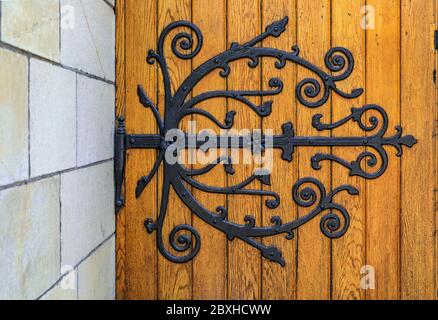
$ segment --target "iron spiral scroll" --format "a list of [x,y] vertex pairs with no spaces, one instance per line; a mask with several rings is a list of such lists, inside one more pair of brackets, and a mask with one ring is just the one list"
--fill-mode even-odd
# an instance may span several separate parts
[[[205,76],[215,71],[225,78],[231,73],[230,62],[249,58],[248,68],[258,67],[261,58],[273,58],[276,69],[282,69],[289,61],[311,71],[316,76],[301,80],[296,86],[296,98],[306,108],[317,108],[326,103],[332,91],[347,99],[357,98],[363,93],[363,89],[355,89],[348,93],[337,88],[337,83],[349,77],[354,67],[354,59],[350,51],[341,47],[334,47],[327,52],[325,59],[326,72],[301,57],[298,46],[293,46],[290,52],[256,45],[269,37],[278,37],[285,31],[288,21],[286,17],[266,27],[265,32],[243,44],[233,43],[229,49],[204,62],[189,75],[172,94],[170,76],[164,52],[165,39],[173,29],[182,28],[189,30],[176,33],[171,42],[171,49],[174,55],[185,60],[194,58],[202,50],[203,38],[201,32],[197,26],[187,21],[174,22],[167,26],[160,35],[156,51],[150,50],[147,56],[148,64],[158,63],[163,76],[165,95],[165,112],[163,117],[157,107],[147,96],[141,85],[137,86],[141,105],[152,110],[159,129],[159,134],[131,135],[126,134],[123,119],[119,119],[119,125],[116,136],[116,208],[123,207],[122,186],[126,149],[153,148],[158,150],[158,156],[150,173],[139,180],[136,189],[136,197],[140,196],[160,167],[164,167],[161,203],[157,220],[147,219],[144,224],[148,233],[157,232],[157,246],[163,256],[176,263],[183,263],[195,258],[201,247],[201,237],[194,227],[184,224],[176,226],[171,230],[168,240],[176,255],[166,248],[163,237],[163,227],[169,199],[169,192],[173,189],[184,204],[197,216],[206,223],[225,234],[230,241],[237,238],[260,250],[264,257],[285,266],[280,248],[263,243],[258,239],[283,234],[288,239],[293,239],[295,229],[321,215],[320,224],[321,233],[330,238],[338,238],[345,234],[351,220],[345,207],[334,201],[335,196],[342,191],[355,196],[360,192],[351,185],[339,186],[330,191],[318,180],[310,177],[299,179],[292,187],[292,200],[300,207],[310,209],[307,214],[291,222],[283,222],[280,216],[272,217],[270,226],[257,226],[254,216],[249,215],[240,223],[229,220],[227,207],[221,205],[213,212],[205,208],[192,193],[191,188],[215,194],[263,196],[266,208],[275,209],[280,205],[280,196],[272,191],[247,188],[254,181],[259,181],[264,185],[271,185],[270,175],[255,173],[240,183],[232,186],[220,187],[206,185],[198,181],[196,177],[207,173],[222,162],[226,175],[235,174],[229,157],[223,156],[201,169],[190,169],[178,163],[170,164],[165,161],[165,151],[174,143],[165,139],[167,131],[178,128],[183,117],[194,114],[205,117],[223,129],[232,129],[236,111],[227,112],[222,122],[207,111],[197,107],[200,102],[219,97],[235,100],[245,105],[260,117],[266,117],[271,114],[273,101],[266,101],[257,106],[247,97],[279,95],[283,90],[283,82],[278,78],[271,78],[268,83],[270,89],[265,91],[225,90],[210,91],[191,97],[192,90]],[[333,146],[344,147],[359,146],[368,147],[351,162],[331,154],[318,153],[311,158],[310,163],[313,169],[320,170],[324,161],[334,162],[349,169],[349,175],[372,179],[380,177],[388,167],[388,156],[384,146],[393,146],[397,151],[397,157],[402,156],[403,146],[411,147],[417,142],[412,135],[403,136],[402,127],[396,126],[396,135],[386,136],[388,128],[388,117],[384,109],[377,105],[366,105],[359,108],[352,108],[350,115],[334,123],[324,123],[322,114],[314,114],[312,126],[320,131],[331,130],[353,121],[368,135],[351,137],[304,137],[295,135],[292,123],[283,124],[283,134],[272,136],[272,148],[282,149],[282,160],[291,161],[295,147]],[[239,148],[251,148],[253,141],[241,137]],[[266,148],[267,136],[261,136],[261,147]],[[224,137],[218,137],[217,145],[219,149],[219,140]]]

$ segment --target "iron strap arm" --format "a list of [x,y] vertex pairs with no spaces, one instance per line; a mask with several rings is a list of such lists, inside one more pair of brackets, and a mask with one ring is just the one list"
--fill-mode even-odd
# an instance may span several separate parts
[[[174,22],[164,29],[158,41],[157,51],[150,50],[147,57],[149,63],[158,63],[162,72],[165,92],[165,112],[162,116],[155,105],[147,96],[142,87],[138,85],[138,95],[142,105],[152,110],[159,129],[159,134],[127,134],[124,119],[119,118],[115,141],[115,163],[116,207],[118,211],[124,204],[122,185],[124,178],[126,151],[130,149],[158,149],[157,158],[151,172],[137,181],[136,196],[140,196],[159,168],[163,166],[163,181],[161,201],[157,220],[146,219],[145,227],[148,232],[157,232],[157,245],[161,253],[172,262],[181,263],[191,260],[200,250],[201,240],[198,232],[191,226],[186,224],[174,226],[169,235],[170,250],[163,243],[163,223],[166,216],[170,189],[174,190],[185,206],[206,223],[226,234],[229,240],[237,238],[260,250],[264,257],[282,265],[286,264],[278,247],[268,245],[257,239],[284,233],[287,239],[292,239],[297,228],[321,214],[320,227],[323,234],[331,239],[341,237],[348,230],[350,219],[347,209],[333,200],[337,194],[344,191],[352,195],[360,193],[355,187],[348,185],[339,186],[328,192],[322,182],[310,177],[299,179],[292,187],[292,200],[300,207],[310,209],[307,214],[293,221],[284,223],[280,217],[273,215],[270,226],[257,226],[254,216],[247,215],[242,223],[228,220],[228,208],[219,205],[213,213],[196,199],[191,190],[195,189],[210,193],[222,194],[263,196],[267,208],[274,209],[280,205],[280,196],[275,191],[251,189],[247,187],[255,180],[265,185],[271,185],[270,172],[256,172],[242,182],[235,185],[221,187],[205,185],[195,178],[207,173],[222,162],[226,175],[234,174],[231,157],[222,156],[200,169],[190,169],[177,162],[173,163],[166,162],[166,152],[174,152],[177,139],[169,133],[178,128],[183,118],[189,115],[199,115],[207,118],[223,130],[232,129],[236,111],[229,111],[222,122],[205,110],[196,107],[200,102],[219,97],[235,100],[246,106],[260,117],[267,117],[272,113],[273,101],[267,100],[257,106],[248,97],[254,96],[265,97],[280,94],[284,88],[280,78],[271,78],[268,83],[271,89],[262,91],[229,90],[205,92],[190,98],[191,89],[206,76],[217,69],[222,77],[226,77],[231,73],[230,62],[243,59],[249,59],[248,67],[255,68],[262,57],[274,59],[276,68],[281,69],[289,62],[297,64],[313,72],[316,77],[303,79],[296,85],[296,97],[303,106],[310,108],[320,107],[327,101],[332,91],[345,98],[354,99],[363,93],[363,89],[354,89],[349,94],[337,88],[336,83],[345,79],[352,73],[354,65],[353,55],[347,49],[339,47],[330,49],[324,60],[329,72],[325,72],[301,57],[299,47],[293,46],[291,52],[257,46],[266,37],[279,37],[285,30],[288,21],[287,17],[266,27],[265,32],[244,44],[233,43],[229,49],[206,61],[191,73],[172,94],[170,83],[170,77],[164,53],[165,38],[176,28],[188,28],[190,32],[182,31],[175,35],[171,43],[172,52],[180,59],[191,59],[198,54],[202,47],[203,39],[200,30],[192,23],[185,21]],[[320,170],[322,161],[332,161],[348,169],[349,175],[372,179],[380,177],[387,169],[389,158],[385,147],[392,146],[400,157],[403,153],[403,146],[411,147],[417,142],[411,134],[404,136],[401,127],[397,126],[395,134],[388,136],[388,117],[384,109],[377,105],[372,104],[352,109],[350,114],[333,123],[325,123],[322,114],[314,114],[312,121],[313,127],[319,131],[332,130],[352,121],[364,131],[364,136],[346,137],[322,136],[296,136],[291,122],[282,125],[282,135],[221,135],[213,138],[202,138],[186,133],[182,137],[185,149],[245,149],[262,151],[273,148],[282,149],[282,160],[291,161],[295,148],[323,146],[351,147],[356,146],[367,147],[351,162],[331,154],[317,153],[309,160],[313,169]]]

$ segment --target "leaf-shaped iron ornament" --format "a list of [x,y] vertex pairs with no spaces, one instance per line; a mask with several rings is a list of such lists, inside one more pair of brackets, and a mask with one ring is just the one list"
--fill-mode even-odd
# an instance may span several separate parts
[[[331,91],[347,99],[357,98],[363,93],[363,89],[355,89],[348,93],[337,88],[336,84],[350,76],[354,66],[354,60],[350,51],[339,46],[329,50],[324,58],[327,73],[301,57],[298,46],[293,46],[290,52],[256,45],[268,37],[278,37],[285,31],[288,21],[286,17],[266,27],[263,33],[244,44],[233,43],[229,49],[204,62],[189,75],[175,91],[171,92],[171,81],[164,51],[165,40],[171,31],[178,28],[189,29],[175,35],[171,42],[171,50],[179,59],[193,59],[202,49],[203,37],[198,27],[188,21],[180,21],[169,24],[161,33],[156,51],[150,50],[147,56],[148,64],[158,63],[163,75],[165,94],[165,112],[163,116],[139,84],[138,91],[140,103],[153,111],[159,130],[159,134],[130,135],[125,132],[124,119],[119,118],[116,134],[115,170],[116,188],[116,206],[118,210],[124,205],[122,186],[124,176],[125,154],[128,149],[158,149],[158,156],[150,173],[139,180],[136,189],[136,197],[140,196],[159,168],[163,167],[162,197],[157,220],[147,219],[144,224],[148,233],[157,232],[157,245],[162,255],[175,263],[184,263],[194,258],[200,250],[201,242],[199,233],[191,226],[186,224],[175,226],[169,234],[170,247],[164,245],[163,229],[171,188],[191,211],[206,223],[225,234],[230,241],[237,238],[260,250],[264,257],[285,266],[281,250],[259,239],[284,233],[287,239],[293,239],[295,229],[320,215],[320,228],[323,234],[330,238],[338,238],[345,234],[351,220],[346,209],[333,199],[341,191],[355,196],[360,192],[351,185],[342,185],[328,192],[321,182],[311,177],[299,179],[292,187],[292,200],[300,207],[309,209],[308,213],[293,221],[285,223],[279,216],[272,217],[270,226],[257,226],[255,217],[248,214],[242,222],[229,221],[227,206],[219,206],[213,213],[197,200],[191,190],[195,189],[210,193],[230,195],[246,195],[263,196],[267,208],[274,209],[280,205],[280,196],[273,191],[252,189],[248,187],[254,180],[264,185],[271,185],[270,174],[255,173],[239,184],[223,187],[208,186],[198,181],[195,177],[209,172],[222,162],[225,174],[232,175],[234,171],[230,157],[224,156],[200,169],[189,169],[180,164],[165,162],[165,155],[176,141],[165,137],[170,130],[179,128],[181,120],[186,116],[196,114],[207,118],[223,130],[233,128],[235,113],[234,109],[226,113],[223,123],[198,105],[202,102],[218,97],[222,97],[238,101],[262,118],[271,115],[273,101],[266,101],[260,105],[255,104],[248,98],[254,96],[261,97],[277,95],[283,91],[283,82],[278,78],[271,78],[268,83],[270,89],[258,91],[238,90],[221,90],[204,92],[198,95],[191,96],[194,87],[207,75],[217,70],[222,77],[226,77],[231,73],[230,62],[249,58],[248,67],[255,68],[262,58],[272,58],[276,68],[281,69],[289,62],[299,65],[311,71],[316,77],[301,80],[296,87],[296,97],[301,104],[309,108],[318,108],[328,101]],[[368,147],[351,162],[330,154],[315,154],[309,162],[313,169],[320,170],[323,161],[331,161],[347,168],[351,176],[358,176],[368,179],[379,178],[388,167],[388,156],[384,146],[393,146],[397,151],[397,157],[402,156],[403,146],[411,147],[417,142],[412,135],[403,136],[401,127],[397,126],[395,135],[387,137],[388,117],[384,109],[376,104],[351,109],[351,114],[334,123],[323,123],[323,115],[317,114],[313,116],[313,127],[320,131],[331,130],[353,121],[368,135],[348,137],[314,136],[295,136],[292,122],[282,125],[283,134],[271,136],[260,135],[258,142],[262,148],[276,148],[282,150],[282,160],[291,161],[295,148],[325,146],[350,147],[355,146]],[[219,136],[216,141],[209,141],[211,146],[219,148],[223,139],[239,141],[235,148],[253,148],[255,140],[246,136]],[[195,140],[195,144],[186,144],[187,148],[205,148],[204,143]],[[189,141],[191,135],[184,133],[184,140]]]

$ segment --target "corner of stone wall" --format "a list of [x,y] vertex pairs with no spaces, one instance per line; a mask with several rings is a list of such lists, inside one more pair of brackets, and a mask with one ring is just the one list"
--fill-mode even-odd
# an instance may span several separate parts
[[0,221],[0,299],[115,299],[115,227],[113,171],[113,141],[115,97],[115,31],[114,0],[16,0],[0,2]]

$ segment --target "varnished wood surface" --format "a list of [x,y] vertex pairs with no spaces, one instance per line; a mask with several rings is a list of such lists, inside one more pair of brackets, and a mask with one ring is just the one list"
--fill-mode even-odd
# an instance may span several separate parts
[[[395,157],[392,150],[388,150],[391,160],[384,175],[378,179],[366,182],[367,209],[366,218],[366,237],[367,241],[366,264],[372,266],[376,271],[376,289],[367,291],[367,299],[399,299],[399,280],[400,273],[399,269],[400,255],[400,159]],[[370,104],[376,102],[387,110],[389,121],[387,135],[395,134],[395,126],[400,123],[400,1],[395,0],[387,1],[368,1],[367,4],[373,6],[375,11],[375,22],[374,29],[367,30],[366,37],[366,103]],[[410,154],[410,149],[405,155]]]
[[[158,259],[158,299],[192,299],[192,261],[185,264],[176,264],[168,260],[159,254]],[[187,0],[171,1],[157,0],[158,36],[168,24],[174,21],[183,20],[191,20],[192,14],[191,1]],[[173,189],[171,187],[168,203],[167,211],[163,229],[164,239],[167,239],[169,234],[175,226],[192,223],[192,218],[190,210],[183,205]],[[165,54],[169,71],[171,75],[171,86],[172,92],[177,89],[183,80],[190,74],[192,67],[190,60],[182,60],[177,57],[169,49]],[[158,83],[158,107],[161,114],[164,114],[164,87],[161,72],[159,72]],[[164,46],[170,48],[170,41],[177,33],[176,29],[169,34]],[[159,191],[162,187],[162,178],[163,170],[158,172],[159,180]],[[170,246],[169,242],[165,240],[164,243],[167,249],[170,250]],[[187,130],[187,127],[183,123],[183,129]],[[154,44],[151,48],[156,48]]]
[[[287,264],[285,268],[262,259],[262,299],[296,299],[296,293],[297,270],[296,263],[297,241],[286,240],[283,234],[270,239],[265,239],[264,242],[282,248],[284,258]],[[288,122],[296,123],[297,115],[297,104],[292,84],[296,83],[297,71],[296,65],[290,64],[281,70],[275,68],[272,59],[263,59],[262,68],[262,83],[264,91],[268,89],[268,81],[273,77],[277,77],[283,80],[285,86],[283,94],[273,97],[265,98],[265,100],[272,100],[274,108],[271,115],[263,120],[263,129],[271,129],[276,134],[281,134],[281,126]],[[281,150],[274,150],[272,155],[274,160],[272,168],[272,176],[270,189],[278,193],[283,200],[278,208],[273,210],[262,206],[262,222],[264,226],[272,225],[271,218],[275,216],[281,216],[284,221],[291,221],[297,218],[297,207],[292,201],[289,183],[284,183],[285,173],[288,177],[287,180],[296,181],[298,174],[298,157],[295,156],[292,162],[278,161],[281,157]],[[262,9],[263,25],[265,26],[286,16],[290,19],[288,31],[278,38],[270,38],[263,42],[264,46],[277,48],[287,51],[291,50],[291,45],[296,43],[296,31],[294,21],[296,21],[296,1],[284,0],[263,1]]]
[[[126,95],[125,76],[125,5],[124,1],[121,1],[117,8],[116,17],[116,68],[116,76],[117,80],[116,87],[116,116],[118,117],[123,115],[125,111],[125,93]],[[123,208],[116,217],[116,251],[115,255],[116,259],[116,299],[126,299],[126,266],[125,261],[126,235],[125,230],[126,226],[125,215],[125,211]]]
[[[199,231],[202,238],[202,248],[197,259],[193,263],[193,299],[226,299],[228,286],[227,279],[227,243],[226,236],[222,233],[213,229],[198,218],[194,216],[194,226]],[[227,46],[226,41],[226,0],[216,1],[193,0],[192,4],[193,16],[193,21],[205,35],[214,33],[215,37],[204,37],[203,50],[193,59],[193,69],[205,61],[225,50]],[[215,72],[210,75],[196,87],[193,94],[197,95],[207,91],[226,89],[226,81]],[[225,98],[216,98],[201,103],[197,107],[208,111],[218,119],[223,119],[227,109],[227,102]],[[226,196],[210,194],[204,192],[194,191],[195,196],[210,210],[215,213],[217,206],[226,206]],[[198,178],[200,182],[208,185],[227,186],[227,178],[222,166],[218,165],[212,172]],[[219,129],[214,127],[210,121],[198,116],[192,118],[196,123],[198,131],[205,129],[213,129],[219,135]],[[209,156],[200,152],[199,156]],[[213,11],[217,14],[209,14]]]
[[[164,107],[162,76],[156,65],[147,65],[145,57],[149,49],[154,49],[161,30],[170,22],[183,19],[192,21],[200,27],[204,36],[204,48],[194,60],[183,61],[172,55],[169,39],[165,46],[174,89],[202,61],[224,50],[234,42],[246,41],[259,34],[271,22],[289,15],[289,25],[281,37],[264,40],[263,45],[289,50],[295,44],[299,45],[303,57],[324,69],[324,56],[331,47],[342,46],[351,50],[355,58],[355,68],[351,76],[337,85],[346,92],[361,86],[366,90],[359,99],[347,100],[334,94],[324,106],[313,110],[305,107],[295,99],[295,85],[311,73],[291,63],[281,70],[275,69],[273,60],[264,58],[257,68],[248,68],[247,61],[231,63],[231,75],[226,80],[215,74],[209,76],[196,87],[193,94],[225,88],[250,90],[267,89],[268,79],[279,76],[285,83],[282,95],[262,98],[274,101],[272,115],[262,120],[246,107],[232,100],[216,99],[199,105],[221,119],[231,108],[237,111],[234,128],[272,129],[280,134],[282,124],[291,120],[298,135],[319,135],[331,133],[315,131],[310,121],[315,113],[322,113],[325,120],[335,121],[349,115],[351,107],[359,107],[367,103],[377,103],[386,109],[390,119],[388,135],[394,134],[394,125],[401,124],[405,134],[414,134],[419,144],[405,152],[400,160],[392,149],[388,147],[389,167],[382,177],[371,181],[349,176],[346,169],[336,164],[323,163],[320,172],[310,168],[310,158],[317,152],[331,152],[352,161],[364,148],[296,148],[292,163],[281,161],[278,150],[274,151],[274,164],[270,188],[280,194],[282,201],[278,210],[267,209],[260,197],[210,195],[195,190],[196,197],[210,209],[226,204],[232,220],[242,223],[246,214],[254,215],[258,225],[270,225],[271,216],[280,215],[285,222],[305,214],[309,209],[299,208],[291,199],[291,189],[297,179],[310,176],[321,180],[328,188],[350,183],[360,190],[359,196],[339,195],[335,199],[347,208],[351,217],[350,228],[342,239],[326,239],[320,231],[319,216],[299,229],[293,240],[285,240],[284,235],[262,240],[266,244],[273,244],[282,249],[286,264],[285,268],[261,258],[259,251],[238,240],[228,242],[224,235],[193,216],[175,194],[171,195],[165,225],[164,240],[173,227],[182,223],[193,224],[200,233],[202,240],[201,251],[193,261],[185,264],[172,264],[158,253],[155,234],[147,234],[142,224],[146,218],[157,218],[161,194],[162,169],[138,200],[134,194],[137,180],[151,170],[157,151],[129,151],[125,184],[127,205],[117,216],[117,299],[437,299],[437,267],[436,204],[437,176],[436,131],[437,111],[434,72],[436,65],[436,52],[433,47],[433,34],[436,27],[436,0],[262,0],[181,0],[118,0],[116,8],[117,80],[117,115],[124,115],[129,133],[152,133],[158,131],[152,114],[138,103],[137,84],[142,84],[152,101],[157,102],[161,113]],[[253,165],[235,165],[236,175],[227,178],[221,167],[200,178],[202,182],[214,185],[224,185],[239,182],[252,173]],[[361,267],[371,265],[375,271],[375,290],[361,289]],[[361,7],[366,4],[374,7],[374,29],[363,29]],[[333,136],[364,135],[355,123],[349,123],[331,132]],[[208,120],[194,117],[184,120],[182,127],[187,130],[188,120],[196,120],[198,129],[213,127]],[[261,187],[257,181],[252,187]],[[261,103],[260,97],[252,102]]]
[[401,8],[401,67],[401,122],[404,129],[416,136],[419,142],[414,149],[404,155],[401,161],[401,226],[400,293],[402,299],[437,299],[437,293],[436,274],[437,270],[436,254],[436,209],[434,192],[437,183],[436,160],[436,129],[437,113],[435,88],[436,84],[433,79],[433,73],[436,67],[436,52],[433,47],[433,33],[436,28],[436,1],[411,1],[403,0]]
[[[330,240],[321,234],[318,217],[298,229],[296,240],[298,244],[297,261],[297,299],[330,299]],[[323,64],[323,58],[330,47],[331,35],[330,12],[331,8],[329,0],[317,1],[297,0],[297,42],[300,47],[302,57],[320,66]],[[328,188],[330,187],[330,163],[324,163],[320,171],[313,171],[310,160],[316,152],[330,153],[330,147],[320,148],[311,147],[298,149],[294,156],[298,158],[299,178],[313,177],[319,180]],[[315,135],[328,136],[329,132],[318,132],[312,125],[312,118],[315,113],[314,109],[307,108],[297,103],[297,115],[296,134],[300,136],[308,136]],[[318,113],[323,115],[323,119],[331,119],[331,100],[318,109]],[[314,76],[310,71],[299,67],[297,79],[302,79]],[[309,212],[309,208],[298,208],[299,217]]]
[[[261,299],[261,258],[257,251],[241,241],[234,241],[229,243],[228,248],[228,299]],[[261,18],[259,0],[240,0],[230,2],[227,8],[228,34],[228,48],[233,42],[244,43],[261,33]],[[233,70],[227,80],[229,90],[260,90],[261,76],[260,66],[253,68],[248,68],[247,61],[238,61],[229,64]],[[246,215],[253,215],[256,220],[256,224],[261,225],[261,197],[245,196],[234,197],[230,196],[228,202],[229,217],[232,221],[243,222]],[[228,108],[237,112],[234,129],[238,130],[245,129],[260,129],[262,124],[259,116],[250,110],[244,105],[233,100],[228,100]],[[238,184],[252,174],[254,168],[253,164],[248,165],[238,164],[234,165],[236,172],[229,180],[230,185]],[[258,96],[250,100],[257,105],[262,101]],[[261,188],[260,183],[254,182],[248,187],[255,188]],[[240,154],[242,160],[248,150],[244,150]],[[234,23],[238,20],[245,21],[245,23]]]
[[[126,170],[126,207],[124,211],[126,224],[125,229],[125,256],[126,286],[130,289],[126,291],[126,299],[154,299],[159,297],[157,287],[158,268],[157,268],[158,258],[154,235],[145,234],[144,221],[148,217],[156,219],[159,206],[156,200],[157,196],[157,179],[153,179],[139,199],[135,198],[135,190],[138,180],[150,171],[156,156],[156,151],[150,150],[138,150],[128,152],[126,168],[135,168],[135,170]],[[126,14],[125,19],[125,79],[126,91],[125,108],[126,128],[128,132],[138,134],[147,130],[151,132],[157,132],[156,124],[151,111],[146,109],[141,105],[137,96],[137,85],[141,84],[154,102],[157,102],[157,66],[145,67],[145,49],[155,46],[157,34],[156,28],[152,28],[150,24],[156,24],[156,3],[152,1],[124,1]]]
[[[332,186],[336,187],[345,184],[352,184],[361,191],[359,195],[353,196],[343,193],[337,196],[337,202],[347,205],[351,219],[349,231],[341,238],[332,241],[332,298],[336,300],[341,299],[363,299],[366,292],[359,287],[361,274],[357,271],[366,264],[366,256],[365,236],[366,226],[365,222],[366,214],[366,182],[361,177],[349,177],[345,170],[334,163],[332,170]],[[350,115],[352,105],[359,106],[364,105],[367,92],[365,81],[366,56],[365,35],[359,22],[362,18],[360,10],[366,1],[335,0],[332,4],[332,46],[342,46],[350,49],[355,59],[355,68],[353,74],[339,85],[343,90],[348,91],[352,88],[365,88],[365,93],[353,102],[343,99],[335,94],[332,98],[332,120],[336,121]],[[355,124],[350,124],[333,130],[333,136],[361,136],[365,133]],[[365,149],[360,147],[347,148],[333,147],[333,153],[350,161]]]

